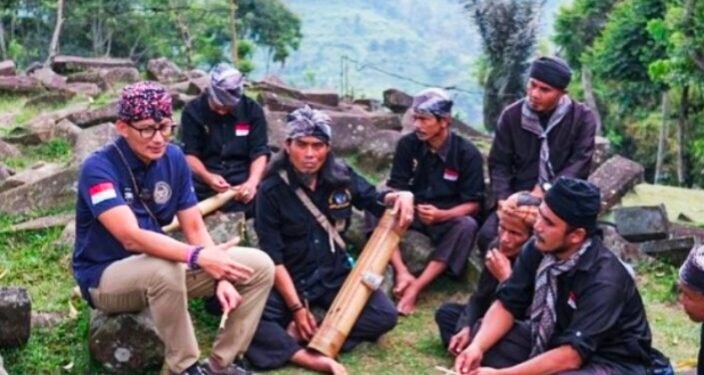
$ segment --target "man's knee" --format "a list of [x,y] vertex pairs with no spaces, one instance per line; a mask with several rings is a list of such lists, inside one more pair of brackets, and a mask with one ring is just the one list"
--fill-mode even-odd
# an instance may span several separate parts
[[235,261],[251,268],[254,272],[253,280],[255,279],[259,282],[269,285],[273,285],[274,277],[274,271],[275,265],[269,256],[264,252],[256,248],[244,247],[234,247],[228,250],[228,255]]
[[453,228],[459,231],[465,235],[474,235],[477,231],[478,227],[478,223],[473,217],[469,216],[461,216],[453,220]]

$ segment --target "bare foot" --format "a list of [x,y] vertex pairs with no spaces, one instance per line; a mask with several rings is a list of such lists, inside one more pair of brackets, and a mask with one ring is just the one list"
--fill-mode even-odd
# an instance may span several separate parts
[[325,356],[317,352],[306,349],[301,349],[292,356],[290,360],[294,363],[302,367],[307,369],[325,373],[330,373],[334,375],[347,375],[347,372],[344,366],[340,363],[331,358]]
[[397,310],[401,315],[406,316],[410,315],[415,311],[415,307],[417,298],[420,291],[415,285],[411,284],[406,288],[404,293],[402,297],[399,301],[397,305]]
[[333,374],[334,375],[347,375],[348,373],[345,367],[340,363],[332,359],[325,357],[329,362],[328,361],[329,367],[329,373]]
[[402,299],[408,287],[416,281],[416,279],[411,273],[406,271],[407,272],[399,273],[396,275],[395,285],[393,289],[393,293],[396,298]]

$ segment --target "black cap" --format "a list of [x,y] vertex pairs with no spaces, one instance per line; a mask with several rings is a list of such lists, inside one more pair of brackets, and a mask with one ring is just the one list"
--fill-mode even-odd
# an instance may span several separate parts
[[569,84],[571,79],[572,71],[567,62],[557,57],[541,57],[533,61],[530,68],[529,77],[540,81],[560,90],[564,90]]
[[585,228],[589,234],[596,228],[596,222],[601,206],[601,196],[599,188],[587,181],[563,176],[559,178],[547,192],[544,197],[544,202],[555,214],[574,228]]

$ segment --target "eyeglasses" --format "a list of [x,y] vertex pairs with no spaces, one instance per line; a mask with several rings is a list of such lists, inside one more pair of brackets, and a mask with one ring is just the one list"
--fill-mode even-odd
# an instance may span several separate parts
[[158,130],[164,138],[170,137],[174,132],[177,125],[171,123],[167,123],[163,124],[158,127],[153,126],[149,126],[145,128],[139,128],[128,122],[128,126],[138,131],[140,135],[143,139],[152,139],[155,135]]

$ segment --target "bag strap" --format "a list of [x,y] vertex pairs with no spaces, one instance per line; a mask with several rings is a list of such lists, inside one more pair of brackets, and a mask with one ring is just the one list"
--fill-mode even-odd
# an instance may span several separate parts
[[[339,233],[326,217],[311,200],[300,187],[295,189],[296,195],[306,208],[314,217],[321,227],[327,231],[331,241],[331,252],[335,253],[335,249],[333,242],[343,249],[345,249],[346,245]],[[283,181],[289,186],[290,186],[288,175],[286,170],[282,169],[279,170],[279,174]]]

